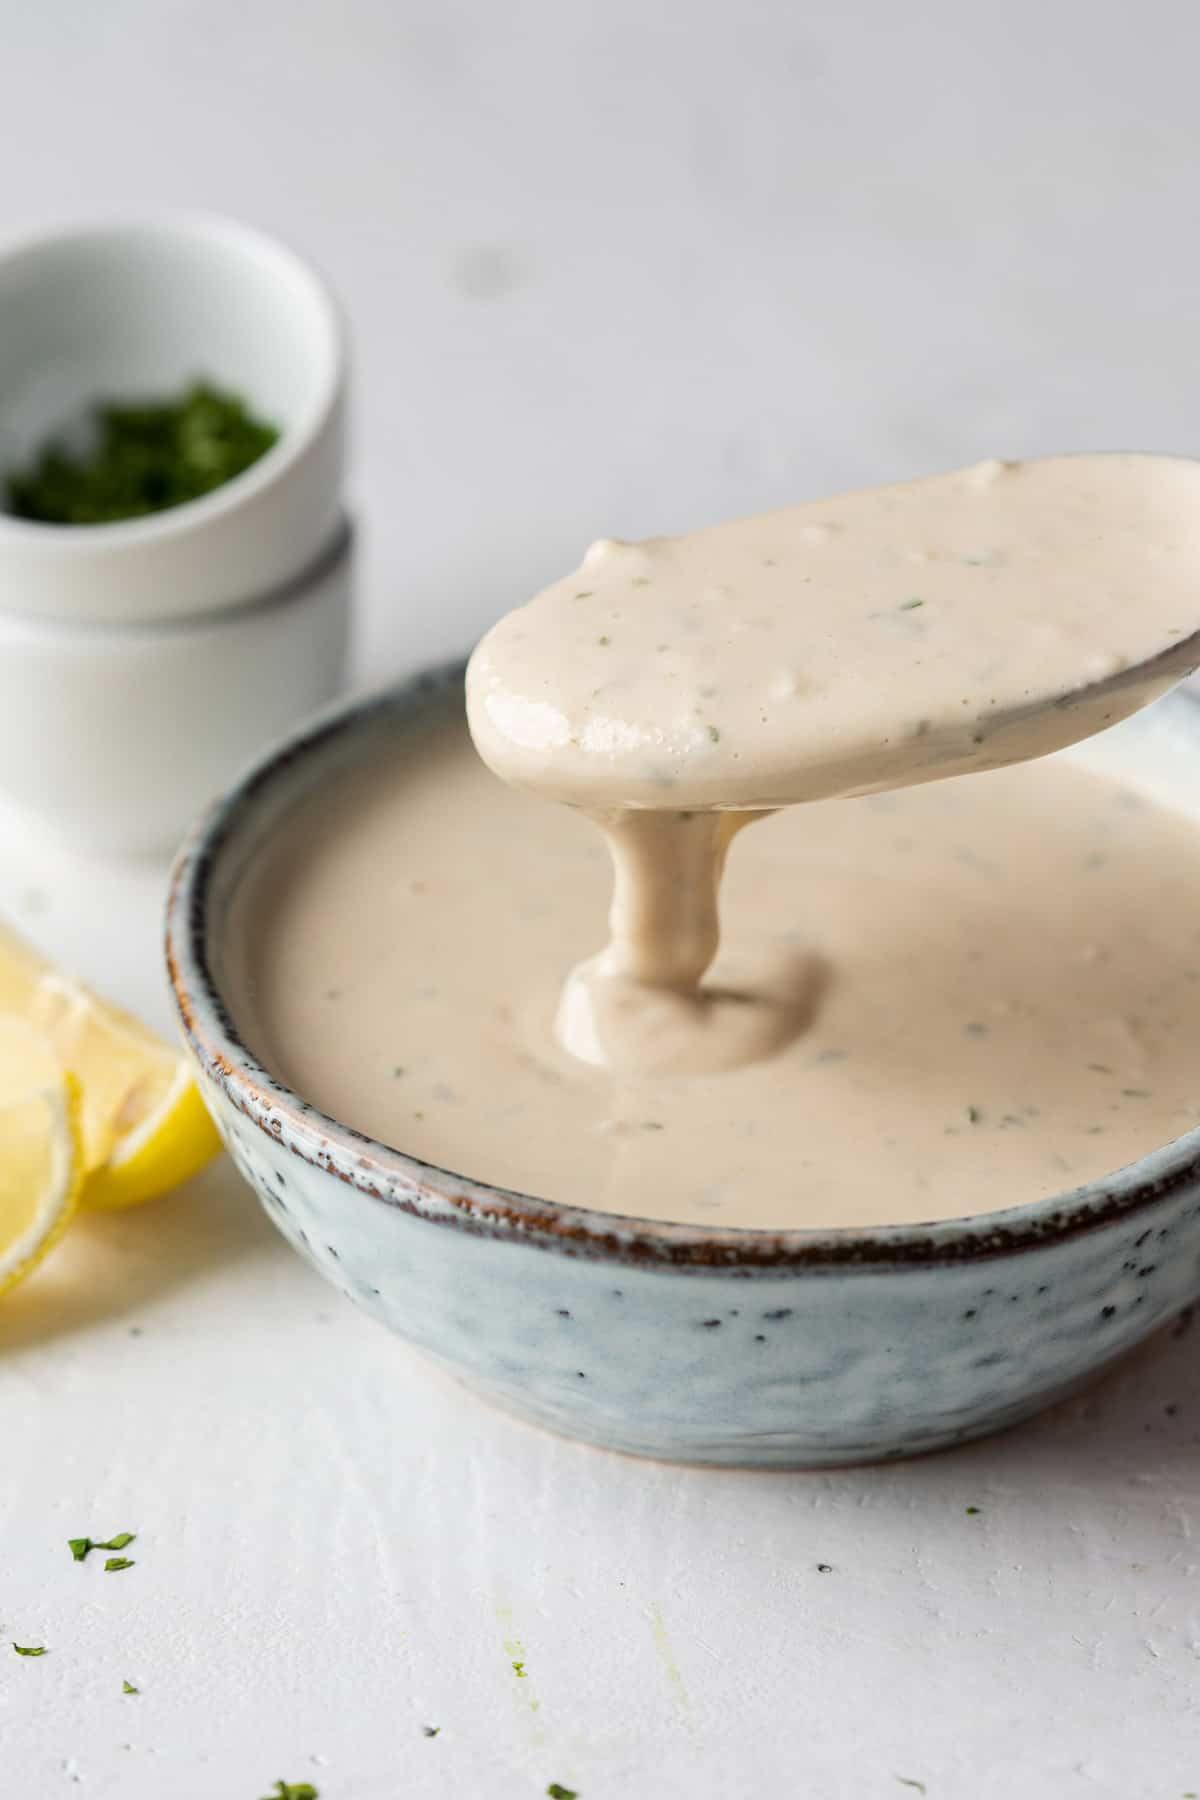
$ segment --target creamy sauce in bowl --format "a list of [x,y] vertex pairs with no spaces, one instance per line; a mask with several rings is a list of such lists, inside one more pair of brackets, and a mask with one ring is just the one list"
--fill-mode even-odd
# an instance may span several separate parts
[[[553,1027],[564,973],[604,939],[608,858],[588,818],[500,783],[481,763],[454,714],[318,788],[260,856],[239,890],[228,936],[238,953],[226,976],[240,1031],[267,1067],[333,1117],[434,1164],[545,1198],[644,1217],[767,1228],[908,1223],[989,1212],[1063,1191],[1113,1171],[1200,1123],[1200,827],[1108,777],[1064,759],[862,799],[781,810],[738,838],[726,867],[722,947],[710,980],[786,1010],[780,1044],[765,1058],[701,1077],[625,1075],[585,1063],[559,1044]],[[1157,757],[1200,763],[1200,736]],[[806,1023],[792,1030],[791,999]]]
[[[681,1222],[780,1228],[908,1223],[987,1213],[1077,1186],[1131,1162],[1200,1123],[1200,833],[1192,823],[1063,758],[1012,768],[1102,728],[1162,690],[1200,656],[1200,464],[1130,455],[982,467],[641,545],[595,545],[579,571],[498,624],[468,669],[468,720],[484,766],[455,714],[318,789],[257,862],[236,897],[233,928],[240,1027],[265,1064],[333,1117],[433,1163],[550,1200]],[[605,838],[613,867],[608,943],[604,946]]]

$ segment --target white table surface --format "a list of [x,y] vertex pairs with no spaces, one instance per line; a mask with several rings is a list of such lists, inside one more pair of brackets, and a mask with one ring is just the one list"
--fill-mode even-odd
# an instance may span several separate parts
[[[569,0],[0,0],[4,229],[177,203],[231,211],[292,237],[335,277],[357,338],[357,505],[366,536],[356,674],[373,679],[466,644],[491,617],[567,566],[595,534],[638,534],[980,457],[1085,447],[1198,448],[1197,15],[1194,5],[1067,0],[680,4]],[[527,1800],[558,1780],[587,1800],[731,1800],[768,1794],[816,1800],[1043,1800],[1175,1800],[1200,1788],[1200,1387],[1194,1337],[1165,1335],[1081,1400],[995,1442],[908,1466],[807,1475],[712,1474],[627,1461],[539,1435],[471,1400],[358,1315],[293,1256],[226,1165],[136,1215],[82,1223],[42,1272],[0,1304],[0,1790],[5,1800],[257,1800],[277,1776],[315,1783],[323,1800]],[[165,1026],[157,941],[163,870],[83,863],[8,817],[0,821],[0,909],[114,995]],[[137,1529],[136,1567],[116,1576],[70,1562],[68,1536]],[[40,1661],[4,1657],[8,1639],[50,1646]]]

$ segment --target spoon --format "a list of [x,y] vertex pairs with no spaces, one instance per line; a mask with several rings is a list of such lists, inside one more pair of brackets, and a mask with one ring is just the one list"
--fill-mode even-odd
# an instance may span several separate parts
[[1119,452],[989,464],[638,544],[601,540],[577,570],[498,623],[478,646],[468,671],[468,714],[479,752],[501,777],[593,812],[763,810],[799,801],[872,792],[1039,757],[1105,728],[1156,698],[1200,664],[1200,462]]

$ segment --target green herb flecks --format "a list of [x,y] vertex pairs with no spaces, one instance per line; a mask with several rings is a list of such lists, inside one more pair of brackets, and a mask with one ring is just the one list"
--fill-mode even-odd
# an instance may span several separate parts
[[593,590],[582,590],[576,592],[574,596],[575,600],[581,600],[593,597]]
[[550,1800],[578,1800],[577,1790],[570,1789],[556,1781],[551,1781],[545,1791]]
[[980,1514],[981,1510],[978,1506],[970,1505],[965,1508],[965,1512],[967,1516],[975,1516]]
[[707,727],[707,733],[710,740],[714,744],[719,743],[721,735],[720,730],[715,726],[710,723]]
[[95,1550],[120,1551],[126,1548],[135,1539],[136,1533],[126,1531],[118,1533],[108,1540],[94,1540],[89,1537],[71,1538],[68,1542],[74,1561],[81,1562],[85,1560],[90,1551]]
[[967,1106],[966,1111],[967,1120],[972,1124],[977,1124],[981,1122],[983,1118],[983,1113],[981,1108],[976,1105],[972,1104]]
[[47,1653],[47,1648],[43,1646],[22,1646],[14,1642],[12,1646],[17,1655],[24,1657],[41,1657]]
[[923,1795],[927,1794],[927,1789],[925,1784],[921,1781],[914,1778],[909,1778],[898,1776],[894,1778],[899,1784],[919,1792]]
[[925,602],[921,597],[911,597],[900,604],[899,610],[903,612],[914,610],[923,606]]
[[109,1557],[105,1560],[104,1567],[105,1571],[112,1572],[121,1571],[135,1566],[134,1560],[123,1557]]
[[611,639],[607,634],[598,636],[597,643],[599,647],[610,647]]
[[522,1679],[528,1678],[524,1660],[514,1659],[511,1663],[512,1670],[517,1678]]
[[423,1735],[427,1738],[433,1738],[440,1734],[441,1727],[426,1725],[422,1727]]
[[122,1693],[125,1695],[136,1695],[140,1694],[140,1689],[126,1679],[122,1683]]
[[94,408],[90,448],[77,452],[63,442],[50,442],[29,467],[11,474],[6,483],[8,506],[17,517],[53,525],[92,525],[121,521],[165,510],[204,496],[245,471],[278,441],[277,429],[252,416],[239,396],[198,381],[179,397],[137,404],[105,403]]
[[262,1797],[262,1800],[319,1800],[319,1793],[316,1787],[307,1782],[295,1783],[288,1783],[282,1780],[276,1780],[272,1794]]

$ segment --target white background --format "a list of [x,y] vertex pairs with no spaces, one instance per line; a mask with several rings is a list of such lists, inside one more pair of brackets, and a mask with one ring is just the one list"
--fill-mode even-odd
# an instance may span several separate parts
[[[1162,0],[834,4],[428,0],[0,0],[0,222],[6,232],[167,205],[222,209],[279,232],[313,256],[340,288],[356,334],[356,500],[365,535],[357,674],[372,679],[466,645],[486,621],[573,562],[591,536],[639,534],[982,457],[1085,447],[1198,448],[1198,10]],[[304,1270],[223,1166],[156,1209],[79,1228],[43,1272],[0,1305],[0,1794],[19,1800],[257,1800],[276,1776],[315,1782],[323,1800],[525,1800],[557,1779],[588,1800],[897,1799],[923,1782],[930,1800],[1173,1800],[1200,1787],[1200,1555],[1194,1541],[1200,1414],[1194,1338],[1167,1338],[1081,1401],[1001,1441],[907,1467],[815,1475],[708,1474],[633,1463],[558,1442],[490,1413],[424,1368]],[[156,945],[162,872],[81,864],[7,821],[0,846],[0,908],[116,995],[165,1025]],[[67,1536],[137,1528],[136,1568],[116,1576],[69,1562]],[[40,1661],[4,1656],[8,1639],[51,1646]]]

